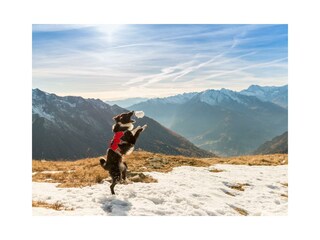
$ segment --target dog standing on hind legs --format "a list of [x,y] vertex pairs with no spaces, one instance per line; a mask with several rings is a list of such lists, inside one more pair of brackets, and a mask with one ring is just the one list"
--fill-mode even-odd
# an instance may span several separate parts
[[103,168],[107,171],[108,171],[112,179],[112,183],[110,187],[112,195],[113,194],[115,194],[114,189],[115,185],[123,180],[126,180],[126,178],[127,164],[123,161],[122,160],[122,156],[117,153],[113,150],[109,148],[107,151],[107,161],[103,158],[100,159],[100,163]]
[[135,130],[133,124],[135,121],[130,119],[134,113],[136,117],[140,118],[144,116],[144,113],[141,111],[132,112],[123,113],[118,115],[113,118],[116,122],[113,126],[112,129],[114,133],[114,136],[107,151],[106,159],[101,157],[100,161],[100,165],[108,172],[112,179],[112,183],[110,187],[112,194],[115,194],[114,189],[116,184],[122,181],[126,181],[126,175],[128,167],[123,158],[124,155],[128,155],[132,153],[134,149],[135,144],[141,132],[143,132],[147,126],[146,124],[142,127],[138,126]]

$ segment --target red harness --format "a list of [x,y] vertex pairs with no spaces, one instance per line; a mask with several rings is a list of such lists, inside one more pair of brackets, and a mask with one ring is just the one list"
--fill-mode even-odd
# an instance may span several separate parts
[[110,148],[115,151],[119,148],[118,144],[121,142],[121,138],[124,134],[124,132],[120,131],[121,132],[116,132],[114,135],[113,139],[112,139],[110,144]]

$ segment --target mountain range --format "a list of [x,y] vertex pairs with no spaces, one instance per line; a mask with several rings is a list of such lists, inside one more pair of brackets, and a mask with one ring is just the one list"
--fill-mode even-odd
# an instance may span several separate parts
[[104,102],[110,105],[115,105],[115,104],[123,108],[125,108],[138,103],[148,100],[147,98],[141,98],[139,97],[135,98],[131,98],[120,100],[109,100]]
[[264,87],[256,85],[251,85],[249,88],[244,90],[240,91],[240,93],[248,96],[254,96],[261,100],[261,101],[270,102],[274,103],[285,108],[289,107],[288,106],[288,85],[280,86],[282,87],[268,86],[264,86]]
[[[62,97],[44,92],[38,89],[32,89],[32,154],[33,159],[50,159],[54,160],[59,159],[69,160],[104,155],[109,143],[113,136],[112,129],[114,122],[112,117],[127,110],[116,105],[111,106],[98,99],[85,99],[81,97],[70,96]],[[215,156],[210,153],[195,146],[183,137],[168,129],[152,119],[147,117],[137,120],[136,126],[147,124],[148,128],[144,132],[137,141],[136,148],[140,148],[147,151],[175,155],[179,155],[203,157]]]
[[130,106],[129,109],[134,110],[143,110],[146,114],[172,130],[185,137],[197,146],[223,156],[238,155],[248,154],[258,148],[261,144],[282,133],[288,129],[288,107],[287,85],[280,87],[264,87],[253,85],[247,89],[239,92],[232,91],[227,89],[215,90],[208,90],[201,92],[197,92],[181,94],[165,98],[158,98],[152,99]]
[[286,132],[282,134],[279,136],[274,137],[272,140],[268,141],[261,145],[258,149],[253,152],[253,154],[269,154],[284,153],[288,153],[288,133],[286,130]]

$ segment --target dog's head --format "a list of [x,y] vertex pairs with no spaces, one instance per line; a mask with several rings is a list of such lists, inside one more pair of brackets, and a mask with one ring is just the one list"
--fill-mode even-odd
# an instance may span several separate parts
[[130,111],[132,112],[123,113],[118,115],[112,118],[116,121],[116,125],[115,123],[112,128],[113,130],[113,132],[117,132],[122,131],[131,130],[134,128],[133,123],[135,123],[135,121],[131,119],[131,118],[134,113],[134,111]]
[[130,111],[132,112],[123,113],[118,115],[112,118],[117,122],[115,123],[124,124],[135,123],[135,121],[131,119],[132,115],[133,117],[134,111]]

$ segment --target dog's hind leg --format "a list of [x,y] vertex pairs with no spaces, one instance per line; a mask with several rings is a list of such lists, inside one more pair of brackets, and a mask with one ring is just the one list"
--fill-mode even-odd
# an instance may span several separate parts
[[125,171],[122,173],[122,177],[123,181],[126,181],[126,171]]
[[122,183],[123,173],[120,169],[119,183],[121,184]]
[[123,162],[125,167],[122,172],[122,177],[123,181],[127,182],[126,181],[126,177],[127,179],[126,175],[127,171],[128,167],[127,169],[127,164],[124,162]]
[[112,195],[115,195],[114,188],[117,183],[116,179],[112,179],[112,184],[110,186],[111,191]]
[[123,180],[126,180],[126,175],[128,168],[127,164],[125,163],[127,162],[123,162],[125,166],[125,168],[123,172]]
[[126,175],[127,165],[125,162],[121,162],[119,165],[120,172],[120,176],[119,179],[120,183],[124,183],[126,179]]

